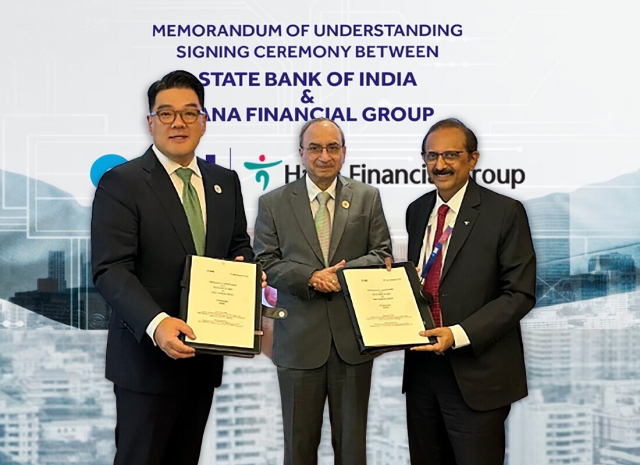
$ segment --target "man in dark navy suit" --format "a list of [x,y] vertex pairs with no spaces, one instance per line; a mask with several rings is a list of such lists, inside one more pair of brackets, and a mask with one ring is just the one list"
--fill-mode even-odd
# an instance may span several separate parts
[[527,216],[521,203],[479,186],[469,176],[479,158],[476,135],[459,120],[449,119],[436,123],[425,136],[421,149],[430,178],[437,188],[413,202],[407,209],[408,259],[419,265],[424,280],[423,291],[433,297],[432,312],[437,328],[421,334],[438,338],[436,344],[418,347],[406,352],[404,377],[411,463],[415,465],[495,465],[504,463],[505,449],[504,424],[512,403],[527,395],[525,368],[519,322],[535,305],[535,258]]
[[249,261],[253,260],[239,180],[236,173],[195,158],[195,150],[206,129],[203,86],[196,77],[184,71],[174,71],[153,84],[148,91],[149,104],[148,127],[154,142],[143,156],[116,167],[102,177],[95,195],[92,220],[92,264],[94,284],[112,308],[107,345],[106,377],[114,383],[117,413],[115,465],[196,465],[215,387],[221,384],[223,357],[198,354],[179,340],[181,333],[192,339],[196,337],[191,328],[178,318],[181,280],[187,254]]

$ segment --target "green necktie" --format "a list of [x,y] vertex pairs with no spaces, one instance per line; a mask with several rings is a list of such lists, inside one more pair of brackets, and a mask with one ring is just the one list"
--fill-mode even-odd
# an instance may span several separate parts
[[176,170],[177,176],[182,180],[183,184],[182,202],[188,220],[196,250],[197,255],[204,255],[205,247],[205,230],[200,202],[196,190],[191,182],[191,178],[193,171],[189,168],[180,168]]
[[329,249],[331,233],[331,220],[327,204],[331,197],[329,193],[325,192],[321,192],[317,194],[316,198],[319,204],[319,207],[315,217],[315,225],[319,241],[325,264],[327,267],[329,264]]

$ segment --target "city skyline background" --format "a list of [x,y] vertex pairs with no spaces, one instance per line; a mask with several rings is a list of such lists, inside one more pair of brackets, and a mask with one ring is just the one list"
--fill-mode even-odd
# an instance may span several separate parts
[[[522,323],[530,396],[514,405],[508,424],[508,463],[639,464],[638,445],[640,438],[640,388],[635,381],[640,378],[640,291],[636,291],[640,228],[634,230],[633,221],[615,221],[616,215],[608,212],[608,222],[590,221],[584,214],[590,204],[596,204],[604,198],[623,212],[632,207],[634,183],[639,181],[640,171],[568,193],[555,193],[525,201],[538,260],[537,287],[538,304]],[[31,463],[54,465],[73,458],[80,463],[108,464],[112,460],[115,407],[111,384],[104,379],[105,325],[110,311],[91,283],[89,267],[90,243],[78,249],[76,237],[61,247],[58,240],[51,241],[55,250],[35,249],[41,256],[24,264],[32,275],[20,290],[0,298],[0,383],[0,426],[0,463]],[[223,385],[217,390],[202,452],[202,464],[276,465],[282,462],[282,427],[276,371],[272,363],[262,355],[252,360],[226,358]],[[404,397],[400,392],[403,354],[396,351],[376,359],[371,396],[368,442],[369,462],[375,465],[408,463]],[[332,463],[329,422],[326,417],[320,451],[320,464]],[[394,238],[394,259],[401,261],[407,246]],[[20,264],[13,260],[10,268],[20,275]]]

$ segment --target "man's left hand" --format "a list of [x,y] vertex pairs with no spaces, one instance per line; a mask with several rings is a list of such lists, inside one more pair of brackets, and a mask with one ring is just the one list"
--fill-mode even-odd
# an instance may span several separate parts
[[309,285],[313,287],[317,291],[327,293],[340,292],[341,288],[336,274],[339,269],[345,266],[346,260],[343,259],[338,263],[330,267],[314,271],[309,281]]
[[442,355],[443,353],[454,345],[455,341],[453,333],[449,327],[441,327],[425,331],[421,331],[419,335],[426,337],[437,337],[437,343],[431,345],[417,346],[410,349],[414,351],[428,351],[437,353],[438,355]]

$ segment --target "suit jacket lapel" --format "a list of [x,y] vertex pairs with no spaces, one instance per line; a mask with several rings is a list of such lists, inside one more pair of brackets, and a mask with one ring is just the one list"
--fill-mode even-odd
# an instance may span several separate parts
[[179,197],[171,180],[165,169],[158,160],[153,150],[150,147],[143,157],[143,168],[147,173],[146,180],[153,191],[158,198],[178,236],[187,254],[196,254],[194,242],[185,212]]
[[480,188],[474,181],[470,179],[461,206],[459,214],[458,214],[453,232],[449,241],[444,265],[441,276],[441,281],[445,278],[447,273],[461,248],[468,237],[473,227],[479,213],[478,208],[481,203]]
[[320,262],[324,263],[323,255],[320,246],[312,214],[308,195],[306,187],[306,178],[302,177],[290,185],[291,189],[290,201],[293,213],[302,231],[304,236],[310,247]]
[[423,244],[430,215],[435,205],[436,197],[436,191],[433,191],[434,194],[425,199],[424,206],[419,212],[419,216],[416,221],[413,230],[410,232],[413,239],[409,247],[408,256],[409,260],[413,260],[415,265],[420,267],[424,264],[418,263],[421,259],[420,254]]
[[337,249],[348,220],[351,202],[352,202],[353,192],[347,179],[340,177],[339,176],[336,188],[336,197],[334,205],[334,213],[329,252],[329,263],[332,263],[333,257]]
[[206,170],[203,166],[204,161],[197,159],[202,176],[205,197],[206,209],[206,214],[207,218],[206,223],[205,255],[215,255],[215,243],[217,227],[214,225],[219,225],[223,224],[224,198],[223,196],[229,193],[223,192],[217,193],[214,188],[216,184],[215,174],[210,172],[210,170]]

